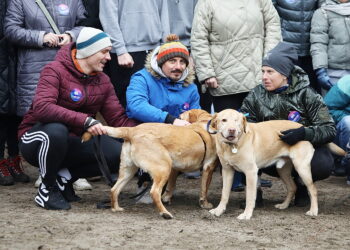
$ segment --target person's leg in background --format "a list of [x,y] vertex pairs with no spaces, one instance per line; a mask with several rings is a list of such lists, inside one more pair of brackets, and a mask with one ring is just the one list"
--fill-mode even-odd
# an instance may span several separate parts
[[6,186],[14,184],[14,180],[11,174],[8,169],[7,159],[5,159],[5,148],[7,137],[8,120],[8,116],[6,115],[0,115],[0,185]]
[[[343,150],[349,151],[350,144],[348,147],[348,145],[350,137],[350,116],[346,116],[342,118],[342,119],[336,126],[337,130],[337,134],[335,139],[335,143],[340,146]],[[350,184],[350,169],[348,169],[349,162],[349,158],[348,157],[344,157],[342,158],[337,160],[336,158],[335,163],[336,167],[335,165],[334,173],[336,176],[340,176],[347,175],[347,183]],[[336,163],[340,162],[340,164]]]
[[310,84],[310,85],[317,93],[321,94],[321,88],[317,82],[317,78],[312,66],[312,57],[310,56],[299,56],[296,65],[297,65],[303,69],[307,74],[309,78]]
[[147,51],[142,51],[138,52],[132,52],[128,53],[133,57],[134,64],[132,68],[121,67],[118,63],[118,57],[115,53],[111,53],[111,60],[109,64],[109,70],[111,81],[113,84],[118,98],[123,107],[126,108],[126,90],[129,85],[131,77],[134,73],[144,68],[147,54]]
[[70,205],[63,196],[56,182],[57,174],[61,167],[68,149],[68,130],[66,126],[60,123],[54,123],[42,124],[38,123],[25,133],[20,140],[19,148],[22,155],[30,164],[39,168],[42,181],[38,189],[38,193],[35,197],[35,201],[38,205],[47,209],[62,210],[70,209]]
[[8,157],[7,161],[8,163],[8,168],[10,172],[13,177],[15,182],[19,182],[26,183],[30,181],[30,180],[29,176],[24,173],[21,161],[21,157],[19,156],[19,152],[17,135],[18,127],[22,119],[22,118],[15,115],[12,115],[8,117],[7,141]]

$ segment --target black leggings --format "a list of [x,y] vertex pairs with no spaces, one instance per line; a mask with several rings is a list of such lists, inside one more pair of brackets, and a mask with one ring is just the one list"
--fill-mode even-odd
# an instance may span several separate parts
[[[314,182],[317,181],[325,179],[329,177],[334,164],[334,159],[331,153],[327,147],[326,146],[316,147],[315,150],[314,155],[311,162],[311,169],[312,177]],[[278,173],[275,166],[271,166],[266,168],[262,169],[261,168],[262,172],[275,177],[279,177]],[[295,177],[299,176],[298,175],[297,172],[293,169],[291,174]]]
[[245,93],[240,93],[236,94],[221,96],[213,96],[212,99],[214,107],[215,112],[219,112],[225,109],[233,109],[238,110],[240,109],[243,102],[243,101],[248,94],[248,92],[243,92]]
[[0,115],[0,160],[4,158],[5,144],[7,144],[8,155],[11,157],[14,157],[18,155],[19,151],[18,146],[17,133],[18,127],[22,119],[22,118],[15,115]]
[[[40,172],[44,184],[50,186],[54,185],[59,169],[67,168],[71,174],[73,179],[89,177],[101,175],[97,161],[94,155],[93,140],[81,144],[81,138],[76,136],[69,135],[68,129],[64,124],[58,123],[50,123],[44,124],[38,123],[23,135],[20,141],[19,148],[24,158],[32,165],[40,168]],[[101,138],[101,147],[103,151],[109,168],[112,173],[116,173],[119,169],[120,157],[122,143],[110,137],[103,135]]]

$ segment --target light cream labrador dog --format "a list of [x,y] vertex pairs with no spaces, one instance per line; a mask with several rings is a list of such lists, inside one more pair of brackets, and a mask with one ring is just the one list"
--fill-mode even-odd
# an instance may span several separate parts
[[[162,190],[167,181],[169,182],[162,200],[169,202],[172,196],[178,172],[191,172],[203,168],[200,197],[200,205],[204,208],[212,208],[212,204],[207,201],[207,193],[213,172],[216,165],[217,158],[214,138],[204,129],[201,123],[195,123],[185,127],[181,127],[167,124],[155,123],[145,123],[134,127],[122,127],[116,128],[106,126],[108,135],[114,137],[124,139],[121,155],[121,159],[118,180],[111,190],[111,199],[112,211],[123,211],[118,202],[119,195],[125,185],[132,179],[138,168],[142,169],[151,175],[153,182],[150,192],[152,198],[162,217],[166,219],[170,219],[174,217],[164,206],[162,202],[161,195]],[[210,115],[205,119],[210,120]],[[89,140],[85,137],[84,141]]]
[[[291,146],[281,140],[279,136],[282,131],[301,127],[302,125],[295,122],[278,120],[255,123],[248,123],[244,115],[232,109],[227,109],[216,114],[213,118],[211,124],[210,129],[217,132],[216,137],[216,148],[222,167],[223,187],[221,200],[217,208],[210,210],[211,215],[219,216],[225,212],[229,198],[233,179],[234,169],[243,172],[246,176],[246,206],[244,212],[237,217],[239,220],[247,220],[251,218],[255,205],[257,185],[257,174],[259,169],[275,164],[280,177],[287,187],[287,195],[284,201],[280,204],[275,205],[276,208],[283,209],[287,208],[295,194],[296,186],[292,178],[291,173],[293,166],[306,186],[311,198],[311,205],[310,210],[305,214],[311,216],[317,216],[318,212],[317,191],[312,179],[310,163],[314,153],[314,149],[311,143],[307,141],[301,141]],[[334,144],[328,144],[331,150],[340,155],[345,155],[345,152]]]

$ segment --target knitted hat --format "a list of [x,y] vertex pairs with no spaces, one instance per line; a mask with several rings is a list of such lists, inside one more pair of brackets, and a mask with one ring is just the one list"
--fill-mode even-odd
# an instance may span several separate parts
[[267,55],[263,58],[262,65],[263,66],[268,66],[285,76],[288,78],[294,67],[294,64],[297,62],[298,58],[296,48],[289,44],[284,42],[279,42],[276,47],[269,51]]
[[189,52],[185,45],[184,45],[179,41],[179,37],[178,36],[174,34],[169,34],[166,39],[166,43],[160,46],[159,51],[157,57],[157,62],[160,67],[164,62],[174,57],[181,57],[186,60],[186,63],[188,66],[189,62]]
[[103,49],[113,45],[112,44],[111,41],[108,35],[102,31],[101,30],[89,27],[84,27],[80,32],[77,39],[76,44],[77,52],[76,57],[77,59],[81,59],[86,58],[98,52]]

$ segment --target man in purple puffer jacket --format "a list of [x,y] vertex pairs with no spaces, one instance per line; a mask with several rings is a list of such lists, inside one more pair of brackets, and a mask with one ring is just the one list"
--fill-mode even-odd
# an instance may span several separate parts
[[110,126],[134,126],[138,123],[127,117],[115,94],[114,88],[109,79],[102,71],[105,65],[110,59],[111,41],[107,34],[98,29],[90,28],[83,28],[78,37],[76,42],[65,46],[58,51],[55,61],[46,65],[41,74],[36,92],[31,108],[25,116],[19,128],[20,150],[24,158],[31,164],[40,168],[42,182],[35,197],[35,201],[38,205],[47,209],[54,209],[58,210],[71,208],[69,202],[80,200],[73,190],[72,183],[79,178],[101,175],[93,151],[93,145],[92,141],[82,144],[80,137],[84,131],[88,131],[94,135],[101,135],[101,147],[104,153],[111,172],[115,172],[118,170],[121,147],[121,143],[105,135],[106,131],[100,122],[94,119],[98,111]]

